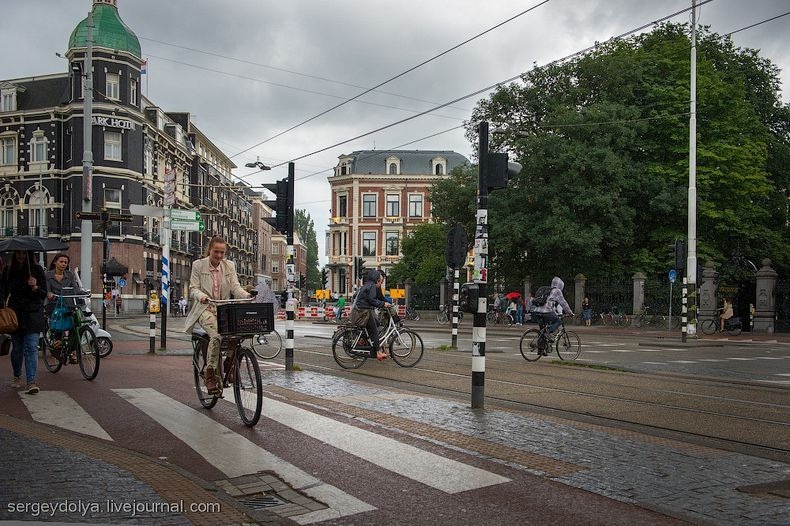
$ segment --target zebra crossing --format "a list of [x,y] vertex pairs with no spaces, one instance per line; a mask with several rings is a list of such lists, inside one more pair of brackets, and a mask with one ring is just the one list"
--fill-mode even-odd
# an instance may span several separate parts
[[[189,406],[155,389],[146,387],[111,389],[118,397],[151,419],[230,479],[263,472],[272,472],[292,488],[326,505],[324,509],[307,512],[291,518],[301,525],[345,517],[378,509],[372,505],[318,478],[230,429],[201,410]],[[508,478],[331,418],[278,400],[266,398],[262,416],[343,452],[368,462],[381,471],[404,477],[449,495],[510,482]],[[37,396],[19,395],[33,420],[113,442],[112,432],[107,430],[67,393],[62,391],[43,391]],[[235,404],[229,388],[220,404]]]

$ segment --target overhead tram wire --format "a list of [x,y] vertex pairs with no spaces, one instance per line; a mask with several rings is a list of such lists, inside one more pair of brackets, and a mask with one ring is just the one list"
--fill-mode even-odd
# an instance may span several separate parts
[[[273,169],[287,164],[337,147],[359,139],[418,118],[437,110],[455,103],[491,90],[501,85],[520,79],[524,72],[475,91],[414,115],[325,147],[294,158],[286,162],[273,165]],[[692,8],[688,7],[675,12],[608,39],[604,43],[616,41],[650,27],[692,10]],[[550,62],[538,69],[542,69],[568,60],[586,53],[599,47],[601,43],[597,43],[588,47],[556,60]],[[702,0],[696,5],[699,7],[715,0]]]
[[[140,39],[164,45],[220,58],[258,67],[264,68],[312,79],[359,89],[367,89],[367,87],[355,84],[324,77],[318,76],[260,63],[199,49],[166,42],[160,40],[143,37],[138,37]],[[378,93],[429,104],[436,104],[435,102],[422,99],[419,98],[382,90],[374,90]],[[455,107],[455,109],[469,113],[471,110],[465,108]]]
[[[164,57],[151,54],[147,54],[147,57],[162,60],[189,67],[233,77],[302,92],[314,95],[318,95],[338,99],[343,99],[344,101],[340,106],[352,100],[358,103],[402,111],[407,112],[414,112],[415,110],[363,100],[346,99],[346,97],[288,85],[224,71]],[[445,115],[436,115],[439,117],[454,120],[463,120],[461,118]],[[229,158],[235,157],[249,150],[249,148],[231,156]]]
[[[547,3],[552,0],[543,0],[537,4],[478,34],[400,73],[372,87],[367,89],[351,98],[295,125],[237,153],[228,157],[232,158],[264,144],[291,131],[351,102],[366,94],[411,72],[453,51],[474,40]],[[451,104],[443,104],[430,111],[449,106]],[[456,100],[455,102],[465,99],[461,98]],[[424,112],[416,116],[424,115]]]

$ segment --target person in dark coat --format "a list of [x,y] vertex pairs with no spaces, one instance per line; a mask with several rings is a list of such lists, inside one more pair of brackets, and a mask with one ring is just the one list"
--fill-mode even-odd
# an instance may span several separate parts
[[40,334],[46,330],[46,323],[43,310],[44,301],[48,294],[44,269],[34,261],[32,252],[16,251],[3,273],[4,299],[8,297],[8,306],[14,310],[18,321],[18,330],[11,334],[12,340],[11,360],[14,378],[12,387],[17,388],[21,387],[21,375],[23,362],[25,366],[26,382],[25,391],[29,394],[35,394],[40,391],[36,383],[36,377],[38,358],[38,346]]
[[352,320],[357,317],[353,311],[368,311],[366,327],[371,340],[372,349],[371,356],[376,358],[381,361],[387,358],[388,354],[379,350],[378,331],[378,323],[374,311],[375,308],[388,307],[392,304],[377,298],[377,292],[383,282],[383,277],[379,271],[375,269],[371,269],[368,275],[365,283],[358,292],[352,308]]

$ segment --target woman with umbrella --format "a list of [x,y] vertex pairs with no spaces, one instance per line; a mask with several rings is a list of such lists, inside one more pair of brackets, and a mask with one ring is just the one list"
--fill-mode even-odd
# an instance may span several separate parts
[[39,388],[36,384],[36,377],[38,357],[38,345],[41,332],[46,331],[46,323],[43,312],[43,306],[47,293],[45,273],[41,266],[32,261],[33,252],[17,250],[3,273],[2,279],[4,287],[3,300],[7,298],[8,306],[15,311],[18,322],[17,331],[12,334],[12,346],[11,359],[14,378],[12,388],[21,388],[21,376],[23,361],[25,366],[26,384],[25,391],[29,394],[39,393]]

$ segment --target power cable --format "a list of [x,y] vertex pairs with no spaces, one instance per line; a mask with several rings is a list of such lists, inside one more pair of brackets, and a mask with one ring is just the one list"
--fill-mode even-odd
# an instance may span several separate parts
[[[352,97],[337,105],[332,107],[262,141],[230,156],[232,158],[237,156],[285,134],[326,114],[354,100],[427,64],[482,36],[531,11],[547,3],[552,0],[543,0],[537,4],[478,34],[410,68]],[[443,104],[433,110],[448,106],[450,104]],[[424,112],[417,116],[425,115]],[[464,100],[463,98],[456,101]]]

